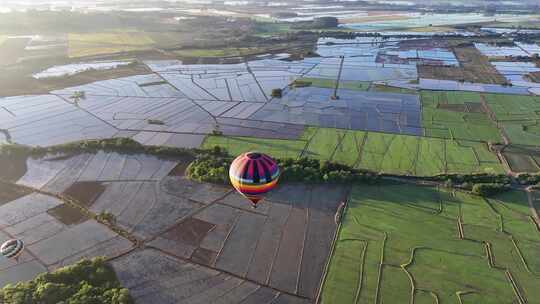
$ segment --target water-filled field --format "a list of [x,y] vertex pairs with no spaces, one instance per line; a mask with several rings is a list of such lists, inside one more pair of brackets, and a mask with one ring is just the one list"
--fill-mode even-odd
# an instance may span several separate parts
[[367,31],[382,31],[392,29],[402,29],[422,27],[452,25],[472,23],[487,22],[498,20],[498,21],[513,22],[527,20],[539,17],[532,15],[500,15],[488,16],[477,13],[455,14],[432,14],[410,13],[405,15],[406,18],[400,18],[396,20],[389,20],[369,21],[357,23],[346,23],[341,26],[356,30]]

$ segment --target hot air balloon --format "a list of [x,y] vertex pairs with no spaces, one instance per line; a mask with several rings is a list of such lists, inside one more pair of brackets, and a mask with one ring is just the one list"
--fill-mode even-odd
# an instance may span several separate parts
[[19,257],[22,253],[24,249],[24,244],[22,240],[18,239],[11,239],[5,242],[4,242],[0,248],[0,254],[6,258],[11,258],[16,260],[17,262]]
[[262,199],[264,194],[276,187],[279,178],[280,172],[278,165],[271,157],[265,154],[257,152],[248,152],[240,155],[233,161],[230,167],[229,174],[230,179],[233,186],[240,194],[251,200],[254,208],[256,208],[258,202]]

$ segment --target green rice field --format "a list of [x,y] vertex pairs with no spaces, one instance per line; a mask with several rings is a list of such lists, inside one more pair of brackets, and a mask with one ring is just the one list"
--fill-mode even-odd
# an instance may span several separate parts
[[489,107],[493,112],[497,120],[502,127],[511,144],[536,146],[540,145],[540,129],[538,122],[540,119],[540,98],[535,96],[508,95],[498,94],[485,94],[485,100]]
[[302,140],[296,140],[263,139],[248,137],[237,137],[215,136],[208,136],[203,143],[202,148],[211,148],[215,146],[219,146],[225,148],[230,154],[235,155],[250,151],[262,151],[277,158],[298,158],[302,153],[307,142]]
[[520,145],[540,146],[540,131],[537,126],[537,121],[513,121],[511,122],[503,122],[502,125],[509,139],[510,143]]
[[515,191],[487,200],[459,192],[450,192],[436,188],[397,184],[381,186],[354,186],[339,232],[322,290],[321,303],[536,303],[540,295],[540,261],[537,257],[540,247],[540,236],[529,216],[526,193]]
[[373,84],[370,89],[371,91],[378,92],[392,93],[411,94],[416,94],[419,93],[415,90],[408,89],[395,87],[378,84]]
[[428,136],[464,140],[470,140],[490,142],[501,142],[501,136],[495,122],[491,121],[482,104],[481,94],[469,92],[441,92],[421,91],[422,111],[422,122],[425,129],[425,135]]
[[502,121],[531,120],[540,119],[540,97],[536,96],[513,95],[495,94],[484,94],[486,102],[495,114],[498,121]]
[[264,151],[277,158],[294,158],[305,157],[336,162],[360,169],[366,169],[378,172],[399,175],[431,176],[443,173],[504,173],[503,168],[496,156],[488,150],[487,144],[479,142],[413,136],[326,128],[307,128],[302,137],[297,140],[260,139],[244,137],[210,136],[203,142],[202,148],[211,148],[215,146],[221,146],[234,155],[252,150]]

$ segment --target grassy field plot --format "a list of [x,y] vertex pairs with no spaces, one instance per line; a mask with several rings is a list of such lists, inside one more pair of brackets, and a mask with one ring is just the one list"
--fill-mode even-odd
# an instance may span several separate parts
[[[309,143],[303,156],[314,158],[318,159],[327,160],[331,159],[341,141],[343,141],[345,136],[348,131],[344,130],[321,128],[317,128],[314,135],[309,139]],[[354,149],[349,152],[353,153]]]
[[481,141],[501,142],[500,134],[494,122],[490,121],[489,117],[486,113],[481,103],[481,95],[477,93],[465,92],[433,92],[421,91],[422,109],[422,122],[425,129],[425,135],[428,136]]
[[454,28],[447,26],[429,26],[427,27],[421,27],[409,29],[409,31],[414,32],[423,32],[421,33],[428,32],[434,33],[443,32],[448,32],[455,31],[455,28]]
[[400,173],[412,175],[414,172],[415,162],[417,155],[418,142],[419,138],[414,136],[400,136],[392,134],[374,133],[369,133],[367,140],[363,148],[361,161],[358,167],[375,171],[390,173]]
[[392,93],[411,94],[416,94],[419,93],[415,90],[414,90],[403,88],[394,87],[380,84],[373,84],[370,89],[370,91],[379,92]]
[[[540,291],[533,286],[540,284],[539,263],[534,257],[540,246],[540,237],[528,216],[526,196],[524,192],[513,192],[488,200],[462,193],[452,193],[435,188],[406,185],[387,185],[383,186],[355,186],[352,191],[323,287],[321,303],[459,303],[459,298],[467,303],[519,303],[518,297],[532,303],[538,298]],[[512,275],[518,291],[516,295],[507,274]],[[459,225],[460,220],[463,224],[464,235],[460,238]]]
[[[325,88],[332,88],[332,89],[336,87],[336,80],[331,79],[315,78],[309,78],[301,78],[296,80],[293,85],[301,87],[305,86],[309,86]],[[370,84],[370,82],[356,81],[340,81],[339,86],[340,89],[356,90],[361,91],[368,91]]]
[[446,141],[446,167],[448,172],[460,172],[469,168],[474,167],[480,164],[479,160],[476,155],[474,150],[472,147],[460,145],[458,142],[452,141]]
[[540,127],[538,123],[540,119],[540,97],[534,96],[508,95],[500,94],[484,94],[485,101],[493,113],[496,119],[502,127],[511,144],[520,145],[527,145],[536,146],[540,145]]
[[331,160],[340,163],[348,165],[353,167],[359,161],[361,156],[362,146],[364,142],[367,137],[367,132],[359,131],[347,131],[345,135],[342,139],[340,143],[337,147]]
[[540,97],[536,96],[513,95],[497,94],[484,94],[486,102],[490,108],[495,114],[497,121],[503,122],[508,121],[531,120],[540,119]]
[[298,158],[302,153],[308,141],[300,140],[291,140],[269,139],[262,139],[246,137],[209,136],[204,141],[202,145],[203,148],[211,148],[215,146],[219,146],[225,148],[230,154],[235,155],[250,151],[261,151],[277,158]]
[[182,57],[222,57],[243,56],[247,56],[261,53],[267,51],[272,51],[268,49],[256,47],[246,47],[242,48],[223,48],[201,49],[183,49],[174,51],[175,54]]
[[341,89],[356,90],[363,91],[367,91],[369,88],[370,84],[369,82],[353,81],[340,81],[339,88]]
[[414,174],[420,176],[428,176],[438,174],[446,171],[446,153],[445,146],[446,140],[442,139],[434,138],[421,137],[418,144],[418,150],[417,160],[415,165],[415,169]]
[[505,133],[508,137],[511,144],[521,145],[540,146],[540,132],[537,128],[536,121],[515,121],[513,122],[506,122],[502,123]]
[[489,151],[487,145],[482,143],[466,141],[458,141],[423,137],[378,133],[369,133],[362,151],[361,162],[357,167],[392,174],[404,174],[420,176],[430,176],[442,173],[471,173],[475,172],[496,173],[502,173],[503,169],[496,156]]
[[496,156],[488,150],[487,144],[479,142],[423,137],[404,135],[325,128],[307,128],[300,140],[280,140],[243,137],[208,136],[201,147],[210,148],[217,145],[226,149],[234,155],[251,150],[260,150],[276,157],[307,157],[322,160],[329,160],[362,169],[391,174],[404,175],[431,176],[443,173],[500,173],[505,172]]
[[327,88],[335,88],[337,80],[333,79],[316,78],[312,78],[304,77],[305,78],[300,78],[295,80],[292,84],[295,87],[310,87],[308,86]]
[[109,54],[149,49],[155,43],[147,34],[140,32],[104,32],[102,33],[84,33],[78,34],[72,33],[68,35],[69,47],[68,52],[70,58]]

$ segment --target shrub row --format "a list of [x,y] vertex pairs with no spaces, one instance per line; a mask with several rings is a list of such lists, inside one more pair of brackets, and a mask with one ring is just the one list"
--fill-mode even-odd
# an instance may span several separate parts
[[[341,183],[358,182],[375,183],[379,181],[380,177],[378,174],[371,172],[354,169],[344,165],[323,161],[305,158],[298,159],[277,159],[281,172],[280,180],[284,181],[316,183]],[[214,150],[199,154],[193,162],[188,167],[185,174],[190,178],[198,181],[227,184],[229,179],[228,174],[229,166],[233,159],[223,150],[216,146]]]
[[[88,152],[99,151],[99,150],[124,153],[142,153],[165,157],[187,157],[196,159],[187,167],[186,176],[198,181],[224,184],[228,184],[228,170],[233,158],[224,150],[217,146],[211,150],[191,149],[157,146],[146,146],[128,138],[118,138],[114,139],[89,140],[48,147],[32,147],[20,145],[0,145],[0,159],[12,156],[40,157],[49,154]],[[282,172],[281,179],[285,181],[317,183],[343,183],[358,182],[375,183],[379,181],[381,177],[378,173],[356,169],[341,164],[306,158],[277,160]],[[449,187],[454,187],[466,189],[471,191],[476,184],[503,185],[507,187],[511,181],[510,177],[502,174],[498,175],[481,173],[468,175],[456,174],[444,174],[424,179],[434,181],[443,182]],[[528,185],[540,183],[540,174],[523,174],[517,177],[520,183]]]
[[540,173],[531,174],[529,173],[522,173],[524,174],[520,174],[517,176],[517,180],[520,184],[525,185],[538,185],[540,182]]
[[443,174],[432,177],[425,178],[429,180],[450,183],[454,185],[458,185],[466,183],[470,184],[481,183],[493,183],[508,184],[511,182],[511,178],[509,176],[502,174],[497,174],[479,173],[477,174],[470,174],[466,175],[460,174]]
[[[380,181],[381,177],[378,173],[362,170],[354,169],[346,165],[313,159],[305,158],[298,159],[276,159],[281,169],[281,181],[317,183],[350,183],[355,182],[372,183],[376,183]],[[229,179],[228,174],[229,166],[233,159],[226,151],[217,146],[211,151],[207,151],[198,155],[195,160],[188,167],[185,174],[190,178],[198,181],[224,184],[228,184]],[[425,179],[440,182],[444,182],[447,187],[464,189],[478,195],[487,196],[509,190],[511,179],[507,175],[479,174],[464,175],[456,174],[445,174]]]

